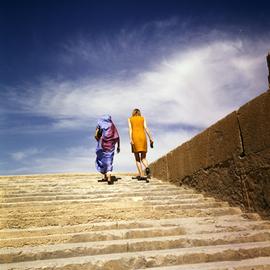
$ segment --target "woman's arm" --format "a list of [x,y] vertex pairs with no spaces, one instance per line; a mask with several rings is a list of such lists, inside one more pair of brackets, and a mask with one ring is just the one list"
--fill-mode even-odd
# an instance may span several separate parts
[[99,135],[98,137],[99,129],[97,126],[95,133],[95,138],[98,142],[99,140]]
[[151,143],[152,141],[153,143],[153,139],[149,130],[145,119],[144,120],[144,128]]
[[117,153],[121,152],[120,151],[120,138],[119,136],[117,143]]
[[130,119],[128,119],[129,131],[130,143],[133,144],[134,144],[132,137],[132,128],[131,124]]

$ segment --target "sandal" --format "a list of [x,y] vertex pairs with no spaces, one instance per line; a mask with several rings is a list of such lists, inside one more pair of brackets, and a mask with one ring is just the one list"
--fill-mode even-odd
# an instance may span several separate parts
[[116,182],[114,181],[118,181],[118,178],[115,176],[111,176],[111,181]]
[[145,170],[146,175],[149,176],[151,172],[149,167],[148,166]]
[[98,179],[97,182],[107,182],[107,179],[103,178],[102,179]]

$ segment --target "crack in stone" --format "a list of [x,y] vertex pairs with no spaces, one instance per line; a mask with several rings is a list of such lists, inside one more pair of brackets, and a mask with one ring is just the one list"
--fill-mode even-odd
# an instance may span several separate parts
[[267,56],[267,62],[269,74],[268,77],[268,85],[270,90],[270,51]]
[[168,160],[167,155],[165,156],[166,168],[166,178],[168,181],[169,177],[169,173]]
[[243,136],[241,127],[239,119],[238,115],[239,117],[239,114],[237,110],[236,115],[238,126],[240,139],[241,149],[240,158],[244,158],[246,156],[244,144]]

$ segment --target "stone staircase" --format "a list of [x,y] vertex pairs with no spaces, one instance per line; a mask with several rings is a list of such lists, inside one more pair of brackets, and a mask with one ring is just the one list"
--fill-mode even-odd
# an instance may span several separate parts
[[131,175],[123,175],[113,186],[96,180],[101,178],[95,174],[68,174],[66,175],[48,175],[0,177],[0,269],[79,269],[120,270],[132,269],[171,270],[175,269],[184,270],[217,270],[234,269],[241,270],[270,269],[270,221],[262,220],[255,214],[244,214],[239,208],[231,207],[227,203],[205,196],[185,187],[180,187],[152,178],[149,183],[132,179]]

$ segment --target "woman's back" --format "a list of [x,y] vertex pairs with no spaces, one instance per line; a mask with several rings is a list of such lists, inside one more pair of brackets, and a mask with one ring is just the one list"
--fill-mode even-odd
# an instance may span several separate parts
[[129,118],[132,130],[132,139],[134,144],[133,147],[134,152],[147,152],[147,143],[146,136],[144,128],[144,118],[141,116],[133,116]]
[[144,118],[141,116],[134,116],[130,117],[130,120],[133,132],[136,130],[136,131],[140,131],[144,132]]

